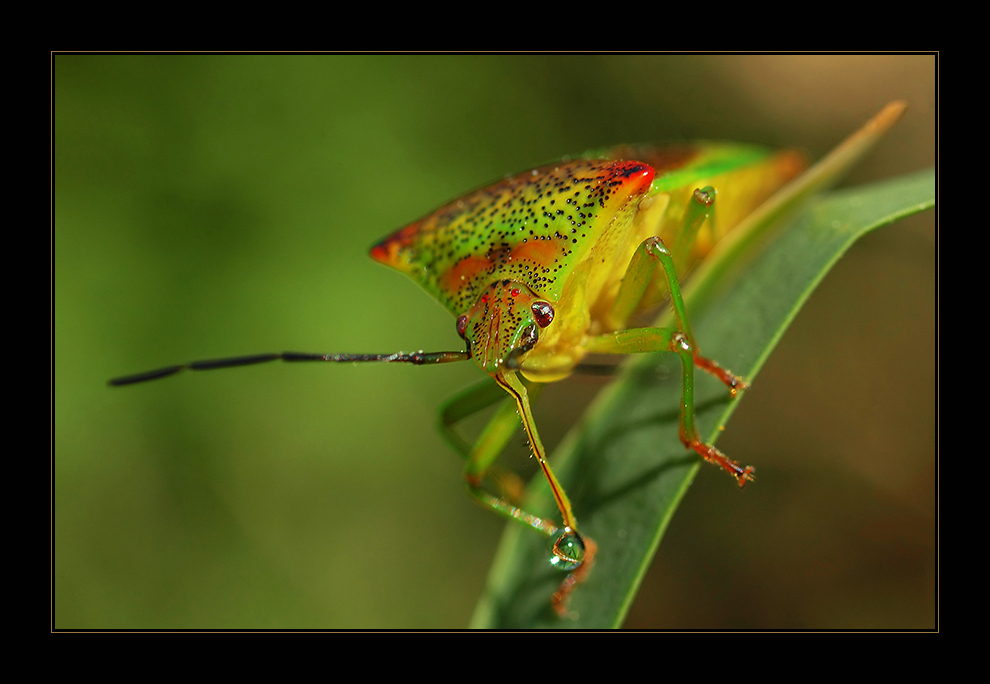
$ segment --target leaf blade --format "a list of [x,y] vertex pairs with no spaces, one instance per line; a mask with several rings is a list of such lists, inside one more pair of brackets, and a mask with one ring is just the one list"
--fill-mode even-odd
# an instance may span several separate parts
[[[543,539],[512,526],[507,528],[486,588],[471,625],[508,628],[619,627],[668,525],[700,465],[696,459],[681,448],[677,435],[679,375],[674,355],[651,355],[632,363],[622,378],[603,392],[554,455],[554,467],[571,496],[583,531],[599,543],[599,554],[589,579],[575,591],[571,604],[572,619],[560,622],[549,608],[549,597],[562,576],[546,567]],[[877,228],[935,205],[935,170],[929,170],[887,182],[840,192],[817,199],[747,268],[731,291],[714,299],[703,312],[689,307],[697,337],[705,353],[752,380],[806,299],[840,257],[860,237]],[[697,391],[698,423],[702,434],[714,438],[736,408],[717,381],[699,374]],[[533,510],[552,512],[542,482],[535,483]]]

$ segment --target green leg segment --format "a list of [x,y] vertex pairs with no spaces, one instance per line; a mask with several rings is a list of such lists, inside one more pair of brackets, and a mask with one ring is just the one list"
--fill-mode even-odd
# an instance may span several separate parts
[[[616,330],[625,329],[632,315],[640,309],[654,276],[661,252],[666,258],[667,263],[662,264],[669,282],[672,276],[676,284],[675,264],[685,261],[690,253],[701,225],[713,215],[715,191],[712,187],[695,190],[684,212],[673,249],[669,250],[658,237],[648,238],[635,252],[623,278],[619,291],[612,305],[607,323],[610,329]],[[678,311],[675,305],[675,314],[683,315],[683,303]],[[684,328],[678,317],[678,327]],[[671,300],[675,300],[671,291]]]
[[510,404],[503,390],[489,378],[465,390],[449,400],[442,405],[438,415],[437,428],[441,436],[450,448],[467,460],[470,456],[472,445],[453,428],[463,420],[499,402]]
[[[484,494],[479,485],[490,474],[502,490],[503,498],[511,502],[518,502],[522,497],[524,483],[514,472],[501,468],[494,462],[520,428],[515,405],[498,384],[488,379],[453,397],[441,407],[438,418],[437,429],[449,447],[462,456],[465,460],[464,476],[468,483],[471,496],[487,507],[491,508],[490,502],[479,500],[479,493]],[[500,405],[473,444],[464,439],[454,428],[457,423],[501,401]],[[542,385],[537,385],[529,392],[534,400],[542,391]]]
[[[691,328],[681,294],[672,256],[662,241],[656,237],[650,237],[645,240],[635,252],[622,282],[610,315],[610,319],[625,322],[637,307],[654,275],[658,263],[662,266],[669,292],[676,323],[676,329],[682,332],[691,348],[695,365],[710,373],[727,385],[734,396],[740,390],[745,389],[745,385],[741,379],[711,360],[701,356]],[[631,352],[612,352],[616,353],[633,353]]]
[[[471,496],[482,505],[528,527],[535,529],[550,538],[562,532],[555,522],[530,514],[504,499],[491,495],[481,487],[485,476],[496,468],[495,461],[519,428],[521,415],[527,418],[526,432],[534,454],[555,490],[555,496],[564,519],[564,527],[574,527],[573,515],[570,510],[570,503],[546,462],[544,449],[534,425],[530,405],[540,394],[543,386],[537,383],[527,388],[513,372],[497,378],[495,383],[488,381],[469,389],[445,404],[440,411],[439,430],[449,445],[466,459],[464,474]],[[503,402],[472,446],[453,429],[457,422],[500,401]],[[499,479],[516,478],[515,474],[504,471],[496,475]],[[507,488],[521,490],[521,485]]]
[[[572,590],[588,573],[596,547],[593,541],[579,535],[569,500],[546,460],[545,450],[537,432],[530,405],[544,387],[538,383],[527,386],[513,371],[495,376],[495,383],[488,381],[471,388],[449,401],[441,408],[438,427],[446,442],[466,459],[464,473],[470,495],[481,505],[542,534],[552,540],[550,563],[556,567],[570,572],[551,601],[559,614],[564,614],[567,597]],[[485,476],[492,472],[500,481],[512,483],[506,489],[522,491],[521,483],[515,474],[506,471],[496,472],[495,461],[519,427],[521,419],[534,455],[549,483],[564,522],[560,527],[553,521],[529,513],[508,500],[491,495],[482,486]],[[499,401],[503,401],[472,447],[453,429],[463,419]]]
[[581,536],[577,530],[577,524],[568,497],[552,470],[546,458],[546,453],[538,434],[531,409],[527,388],[515,372],[495,374],[494,379],[513,398],[533,453],[549,484],[554,498],[563,520],[563,526],[560,530],[552,524],[514,507],[509,511],[497,510],[522,523],[548,533],[552,540],[550,563],[554,566],[570,572],[552,598],[552,605],[560,616],[565,616],[568,597],[575,587],[586,578],[591,566],[597,547],[593,540]]
[[585,345],[587,351],[595,353],[634,353],[660,351],[669,351],[679,354],[682,364],[682,392],[680,418],[680,437],[685,446],[695,451],[707,461],[715,463],[733,475],[741,486],[753,479],[753,467],[736,464],[712,446],[701,441],[695,424],[694,401],[694,370],[696,366],[719,378],[730,390],[733,396],[745,386],[741,379],[711,360],[702,356],[694,339],[680,290],[671,253],[659,238],[651,237],[644,241],[636,251],[621,285],[611,313],[612,321],[627,320],[638,305],[654,275],[658,263],[663,268],[676,323],[675,328],[644,328],[618,331],[591,338]]

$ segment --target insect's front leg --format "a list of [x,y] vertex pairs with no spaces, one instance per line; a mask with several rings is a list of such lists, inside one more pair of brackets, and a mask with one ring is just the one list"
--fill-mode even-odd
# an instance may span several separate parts
[[[541,392],[543,385],[536,383],[528,389],[513,372],[495,376],[495,383],[487,381],[460,394],[442,407],[438,426],[447,443],[466,459],[464,474],[469,493],[478,504],[542,534],[551,540],[550,561],[556,567],[570,573],[552,598],[553,605],[559,614],[564,615],[567,598],[573,589],[588,573],[596,547],[593,541],[578,534],[577,525],[567,496],[546,460],[544,448],[535,427],[530,404]],[[533,453],[550,485],[563,520],[559,527],[555,521],[525,511],[516,504],[521,497],[522,484],[514,473],[496,470],[495,461],[520,426],[521,420]],[[455,423],[501,400],[503,402],[472,446],[454,430]],[[507,491],[509,500],[491,494],[482,487],[486,476],[491,472]]]

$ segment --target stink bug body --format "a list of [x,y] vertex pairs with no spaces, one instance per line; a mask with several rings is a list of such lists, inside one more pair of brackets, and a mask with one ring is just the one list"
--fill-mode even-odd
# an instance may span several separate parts
[[[440,428],[466,459],[465,476],[470,494],[480,504],[549,538],[551,564],[569,573],[551,601],[562,615],[569,595],[591,568],[596,544],[579,531],[577,514],[548,462],[532,413],[531,398],[541,385],[573,374],[588,353],[615,354],[664,351],[679,355],[681,366],[680,439],[686,448],[731,474],[740,486],[754,479],[754,468],[737,464],[699,436],[694,419],[694,371],[696,367],[718,378],[732,396],[745,387],[744,380],[702,354],[680,292],[680,280],[769,198],[803,169],[803,156],[791,151],[777,152],[749,145],[703,143],[665,147],[616,147],[528,170],[461,197],[387,237],[371,248],[371,257],[410,276],[449,310],[465,350],[382,354],[321,354],[288,352],[195,362],[111,380],[115,386],[162,378],[185,369],[202,370],[259,363],[271,360],[435,364],[472,360],[492,379],[444,407]],[[485,479],[520,420],[531,449],[549,485],[560,516],[560,522],[532,514],[518,505],[511,474],[505,493],[493,494]],[[901,114],[897,105],[839,150],[767,211],[773,214],[836,176]],[[504,398],[508,398],[472,447],[453,432],[459,419]],[[668,298],[673,314],[673,325],[630,327],[634,316]],[[490,392],[491,380],[501,391]]]

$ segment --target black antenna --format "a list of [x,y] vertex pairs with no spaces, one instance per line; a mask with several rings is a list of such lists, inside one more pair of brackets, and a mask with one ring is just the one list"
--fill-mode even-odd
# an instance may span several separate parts
[[290,362],[313,361],[344,363],[376,362],[383,363],[410,363],[416,365],[427,365],[447,363],[467,360],[471,358],[470,351],[454,352],[439,352],[425,353],[421,351],[410,353],[399,352],[391,354],[326,354],[291,352],[273,353],[208,360],[195,361],[187,364],[177,365],[112,379],[107,383],[112,386],[124,386],[158,379],[170,376],[185,370],[207,370],[252,365],[277,360]]

